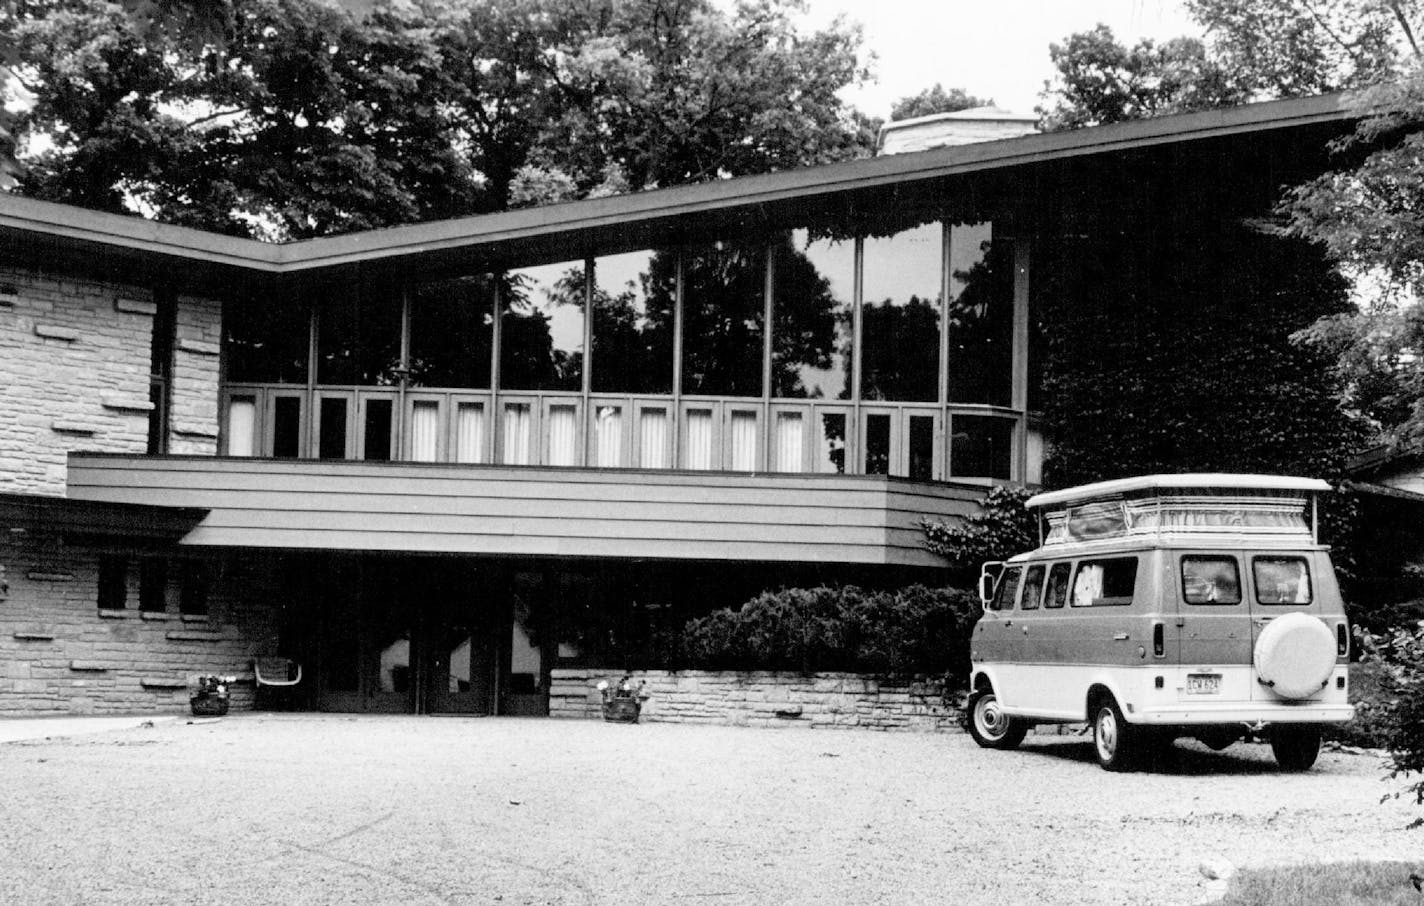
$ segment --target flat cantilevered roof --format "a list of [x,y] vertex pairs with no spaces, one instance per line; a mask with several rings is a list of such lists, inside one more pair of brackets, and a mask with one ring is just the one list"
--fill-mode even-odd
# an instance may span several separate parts
[[312,272],[383,261],[446,259],[475,251],[553,242],[574,246],[614,230],[666,234],[662,227],[684,219],[758,217],[840,194],[1144,148],[1329,123],[1343,123],[1361,114],[1354,94],[1338,93],[1043,134],[880,157],[589,200],[368,231],[288,243],[268,243],[0,193],[0,249],[153,259],[224,273],[243,272],[258,276]]
[[1173,490],[1276,491],[1324,492],[1332,489],[1328,483],[1319,479],[1289,476],[1219,473],[1187,473],[1183,474],[1159,474],[1104,481],[1036,495],[1025,502],[1029,508],[1079,504],[1125,496],[1130,494],[1168,489]]

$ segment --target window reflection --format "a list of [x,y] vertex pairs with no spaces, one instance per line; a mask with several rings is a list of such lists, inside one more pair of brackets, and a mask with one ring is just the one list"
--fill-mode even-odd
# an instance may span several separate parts
[[937,222],[916,227],[887,238],[868,238],[864,241],[863,304],[862,397],[869,400],[912,401],[934,401],[938,399],[940,308],[943,248],[941,227]]
[[854,241],[810,240],[807,230],[799,230],[779,236],[773,244],[774,278],[772,396],[789,398],[848,399],[855,250]]
[[224,304],[223,331],[226,380],[232,382],[291,383],[306,384],[308,368],[310,320],[309,307],[303,303],[271,298],[255,298]]
[[482,389],[489,389],[492,341],[494,281],[489,275],[479,275],[417,285],[411,292],[409,363],[411,385],[416,386]]
[[949,352],[947,395],[949,402],[1010,406],[1011,402],[1013,308],[1013,266],[1012,245],[1005,241],[994,242],[992,225],[986,222],[952,227],[950,233],[950,301],[948,314]]
[[584,262],[575,261],[509,271],[502,285],[503,309],[500,387],[511,390],[558,390],[575,391],[581,389],[584,323],[583,307],[585,282]]
[[684,256],[683,392],[692,395],[760,396],[762,391],[762,367],[765,293],[764,276],[765,246],[761,243],[719,242],[687,249]]
[[950,458],[951,474],[956,477],[972,477],[1009,479],[1012,459],[1011,448],[1015,423],[1013,419],[980,416],[954,415],[951,420],[952,432]]
[[672,390],[673,360],[672,330],[676,259],[676,251],[642,251],[598,258],[595,263],[595,288],[593,298],[593,338],[592,387],[595,392],[667,394]]
[[317,382],[322,384],[369,385],[388,386],[398,382],[402,311],[400,293],[393,291],[362,292],[351,289],[325,300],[319,311]]

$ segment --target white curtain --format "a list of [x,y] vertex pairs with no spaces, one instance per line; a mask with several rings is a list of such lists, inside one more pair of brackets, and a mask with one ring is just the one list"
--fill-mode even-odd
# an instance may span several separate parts
[[617,467],[622,464],[621,445],[621,408],[616,406],[599,406],[596,410],[596,418],[595,425],[597,450],[596,465],[600,467]]
[[229,400],[227,434],[227,453],[231,456],[253,456],[257,454],[255,429],[256,421],[256,401],[254,397],[234,397]]
[[530,403],[509,403],[505,405],[503,417],[503,450],[502,463],[510,465],[530,465],[530,445],[532,422]]
[[577,436],[576,407],[571,405],[554,405],[548,409],[548,453],[547,464],[559,466],[576,466]]
[[730,423],[731,439],[731,471],[755,471],[757,467],[757,449],[758,445],[757,430],[757,416],[756,412],[734,411],[731,415]]
[[459,403],[456,410],[456,461],[462,463],[480,463],[484,461],[484,405],[480,403]]
[[414,461],[425,462],[435,462],[438,457],[438,442],[440,421],[438,401],[419,400],[412,403],[411,417],[409,431],[409,458]]
[[643,468],[661,469],[668,467],[668,413],[666,409],[656,408],[643,408],[639,414],[639,466]]
[[706,470],[712,468],[713,426],[712,411],[705,409],[691,409],[686,412],[685,420],[684,449],[684,468],[700,470]]
[[804,420],[801,412],[779,412],[776,417],[774,442],[775,446],[775,471],[786,472],[798,472],[803,470],[805,448],[804,443]]

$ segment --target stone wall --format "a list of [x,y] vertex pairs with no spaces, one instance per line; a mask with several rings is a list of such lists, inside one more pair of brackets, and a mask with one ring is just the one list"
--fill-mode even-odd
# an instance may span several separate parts
[[0,491],[63,495],[67,454],[71,451],[142,452],[146,449],[149,414],[149,376],[154,305],[152,293],[144,289],[47,276],[16,269],[0,268],[0,372],[6,378],[0,382]]
[[[0,267],[0,390],[0,492],[63,495],[68,452],[144,453],[146,449],[151,406],[149,390],[154,316],[157,308],[152,289],[41,274],[21,269]],[[171,399],[170,448],[173,453],[213,454],[217,447],[221,304],[210,300],[180,296],[177,307]]]
[[0,538],[0,565],[5,566],[4,586],[0,586],[0,716],[48,714],[166,713],[187,710],[190,687],[198,675],[234,675],[240,680],[232,686],[232,709],[253,707],[252,657],[275,652],[277,596],[264,587],[271,570],[262,568],[262,559],[247,554],[241,566],[230,560],[206,561],[211,577],[207,617],[179,614],[177,570],[170,569],[165,612],[140,612],[138,557],[129,557],[126,607],[120,611],[98,609],[99,553],[65,548],[54,539],[28,538],[17,532]]
[[[926,732],[959,729],[959,711],[943,702],[944,687],[941,681],[893,683],[855,674],[823,673],[808,675],[766,672],[635,671],[634,681],[646,680],[649,697],[642,707],[642,720],[649,721],[775,727],[848,728]],[[595,687],[600,679],[615,683],[622,675],[614,670],[556,669],[551,676],[550,713],[551,717],[600,719],[600,696]]]
[[219,427],[219,392],[222,304],[216,301],[180,295],[177,303],[173,369],[170,390],[170,424],[169,453],[189,455],[214,455],[217,451]]

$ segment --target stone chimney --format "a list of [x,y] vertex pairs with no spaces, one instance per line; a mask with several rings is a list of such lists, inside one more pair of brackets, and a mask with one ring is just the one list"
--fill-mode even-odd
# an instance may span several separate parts
[[991,106],[986,106],[890,122],[881,127],[877,144],[879,154],[891,154],[921,151],[933,148],[1005,139],[1035,133],[1037,129],[1037,116],[1020,114]]

